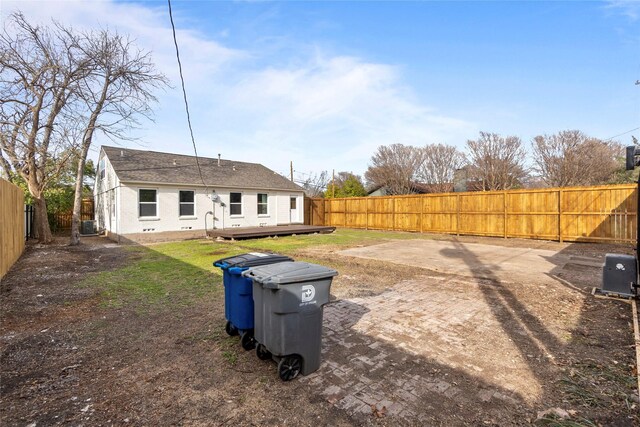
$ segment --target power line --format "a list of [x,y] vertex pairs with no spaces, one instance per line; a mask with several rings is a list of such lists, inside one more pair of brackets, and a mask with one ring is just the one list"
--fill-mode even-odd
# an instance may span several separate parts
[[305,185],[309,187],[313,187],[319,189],[326,189],[327,187],[326,185],[318,184],[313,184],[305,181],[299,180],[295,180],[294,178],[294,182],[300,184]]
[[638,127],[633,129],[632,129],[614,136],[609,138],[603,141],[609,141],[620,136],[622,136],[640,129],[640,127]]
[[196,144],[193,132],[190,116],[189,108],[183,75],[181,62],[179,54],[179,49],[177,41],[175,27],[172,15],[171,0],[167,0],[168,2],[169,15],[172,28],[173,38],[176,51],[176,55],[179,69],[179,72],[185,107],[190,135],[195,155],[196,163],[201,181],[205,187],[205,191],[208,192],[208,188],[204,180],[200,166],[198,157]]

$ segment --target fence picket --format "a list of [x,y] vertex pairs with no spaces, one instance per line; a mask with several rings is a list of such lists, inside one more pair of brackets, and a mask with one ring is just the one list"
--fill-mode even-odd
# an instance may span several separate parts
[[[312,199],[311,206],[322,206],[323,217],[318,219],[317,225],[346,226],[348,217],[353,219],[348,225],[353,228],[446,233],[461,235],[477,235],[567,241],[622,242],[634,244],[637,213],[636,184],[605,186],[553,188],[501,191],[370,197],[366,198],[322,199]],[[312,214],[312,220],[315,225],[317,220]],[[354,220],[365,216],[365,221]]]
[[8,181],[0,178],[0,278],[3,277],[23,252],[25,245],[25,222],[24,193],[21,189]]

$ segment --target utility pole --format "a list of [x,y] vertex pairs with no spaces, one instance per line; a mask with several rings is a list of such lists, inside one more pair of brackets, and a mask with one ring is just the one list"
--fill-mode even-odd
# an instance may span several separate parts
[[290,179],[292,183],[294,181],[293,172],[293,163],[294,162],[290,161]]
[[332,198],[335,198],[335,169],[333,169],[332,172]]

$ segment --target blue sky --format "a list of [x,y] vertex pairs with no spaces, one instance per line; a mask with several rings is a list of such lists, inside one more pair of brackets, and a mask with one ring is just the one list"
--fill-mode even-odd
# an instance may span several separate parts
[[[299,179],[306,173],[335,169],[363,173],[377,145],[399,143],[418,145],[441,142],[464,148],[465,140],[475,138],[480,130],[520,136],[528,147],[534,135],[574,128],[604,139],[640,126],[640,86],[633,85],[640,77],[640,2],[222,2],[172,1],[199,154],[261,163],[285,174],[292,159]],[[34,20],[44,22],[52,17],[77,27],[108,26],[133,35],[143,49],[152,50],[159,69],[171,79],[174,88],[160,94],[155,123],[147,123],[136,132],[145,148],[189,154],[192,150],[181,99],[166,2],[65,1],[15,2],[2,2],[2,17],[18,7]],[[640,130],[616,138],[626,145]]]

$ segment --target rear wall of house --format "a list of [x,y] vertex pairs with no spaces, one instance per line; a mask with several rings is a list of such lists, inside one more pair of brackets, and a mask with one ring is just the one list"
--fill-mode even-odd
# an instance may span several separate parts
[[[212,229],[214,216],[216,228],[269,226],[303,222],[303,193],[271,190],[240,190],[224,188],[201,188],[152,185],[122,184],[119,190],[119,212],[117,230],[112,227],[112,231],[122,235],[137,233],[148,233],[174,231],[204,230],[206,217],[206,229]],[[139,189],[157,190],[157,217],[139,217]],[[183,217],[179,216],[179,191],[195,191],[195,215]],[[230,192],[242,192],[241,215],[230,215]],[[267,215],[258,215],[258,193],[267,193]],[[296,197],[296,209],[292,215],[290,197]],[[220,200],[213,203],[209,196],[215,191]]]

